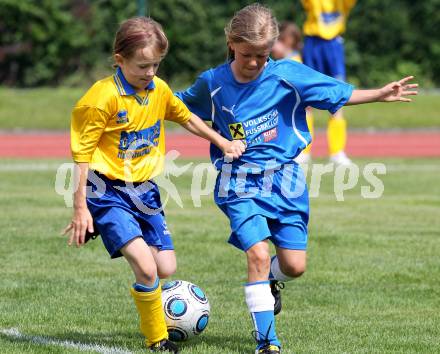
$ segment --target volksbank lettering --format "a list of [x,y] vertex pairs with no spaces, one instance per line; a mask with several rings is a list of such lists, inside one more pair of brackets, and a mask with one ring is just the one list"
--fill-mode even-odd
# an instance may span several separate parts
[[245,129],[246,136],[253,135],[251,134],[261,133],[261,132],[272,128],[278,125],[278,112],[276,109],[263,116],[257,118],[251,119],[242,123]]
[[278,112],[276,109],[266,114],[266,115],[243,122],[244,127],[247,128],[260,124],[272,119],[278,118]]

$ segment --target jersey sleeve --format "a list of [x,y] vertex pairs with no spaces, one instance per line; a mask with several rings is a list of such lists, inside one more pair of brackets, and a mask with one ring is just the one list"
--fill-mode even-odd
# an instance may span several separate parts
[[199,76],[193,85],[184,91],[177,92],[175,95],[181,100],[182,100],[189,109],[192,112],[198,116],[202,119],[206,121],[212,121],[212,102],[209,88],[207,79],[208,73],[206,72]]
[[189,121],[191,117],[191,113],[184,103],[175,96],[173,94],[170,88],[166,85],[167,107],[166,106],[165,120],[172,121],[179,124],[183,124]]
[[333,114],[345,105],[351,97],[354,86],[320,73],[302,64],[291,61],[285,64],[283,70],[283,75],[289,82],[293,86],[298,89],[302,105],[309,106],[323,110],[327,110]]
[[106,112],[98,108],[89,106],[76,106],[72,112],[71,125],[71,150],[73,158],[75,162],[90,162],[93,154],[103,133],[109,119],[109,114]]

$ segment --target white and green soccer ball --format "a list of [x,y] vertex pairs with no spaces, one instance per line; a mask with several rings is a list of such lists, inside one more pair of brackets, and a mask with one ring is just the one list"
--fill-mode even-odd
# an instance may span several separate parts
[[207,327],[210,313],[210,305],[207,297],[204,291],[198,286],[186,281],[180,280],[173,280],[162,285],[162,302],[170,340],[175,341],[184,341],[203,332],[206,327]]

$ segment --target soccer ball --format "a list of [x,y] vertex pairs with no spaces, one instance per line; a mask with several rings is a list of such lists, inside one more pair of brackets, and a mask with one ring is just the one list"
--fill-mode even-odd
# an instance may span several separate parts
[[208,323],[210,311],[210,307],[209,302],[203,290],[197,286],[189,282],[181,280],[174,280],[166,283],[162,285],[162,302],[170,340],[175,341],[184,341],[196,335],[199,335],[206,327]]

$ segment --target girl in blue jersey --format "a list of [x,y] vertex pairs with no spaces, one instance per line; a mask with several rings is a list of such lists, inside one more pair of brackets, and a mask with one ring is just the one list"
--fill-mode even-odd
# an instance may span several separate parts
[[[192,86],[185,91],[177,94],[192,111],[204,119],[212,121],[213,128],[218,131],[226,138],[245,141],[247,148],[240,158],[231,162],[225,159],[221,151],[212,144],[210,150],[212,162],[220,172],[215,187],[215,202],[230,220],[231,232],[229,242],[245,252],[247,259],[247,283],[244,288],[246,301],[255,327],[256,353],[263,354],[280,353],[281,345],[276,334],[274,312],[280,310],[279,293],[276,281],[288,281],[304,273],[306,266],[307,226],[309,215],[308,197],[304,176],[299,166],[292,160],[312,141],[307,127],[305,108],[309,106],[334,112],[338,111],[343,105],[382,101],[411,101],[404,96],[417,94],[413,89],[418,85],[406,83],[413,77],[408,77],[375,90],[354,90],[352,86],[319,73],[299,63],[289,60],[271,61],[269,55],[278,35],[277,22],[269,9],[258,4],[252,4],[237,12],[225,29],[230,61],[215,68],[203,72]],[[272,241],[276,249],[276,256],[270,257],[268,240]]]
[[130,291],[139,314],[141,331],[145,335],[147,348],[154,352],[178,353],[177,345],[169,341],[162,304],[159,277],[167,277],[175,271],[176,265],[173,243],[165,221],[158,188],[152,179],[162,172],[165,151],[164,120],[170,120],[180,124],[192,133],[208,139],[219,147],[228,157],[237,158],[245,150],[242,142],[232,142],[219,135],[193,114],[174,96],[166,83],[155,75],[168,47],[168,41],[160,25],[150,18],[138,17],[123,22],[116,34],[114,45],[115,75],[96,82],[78,102],[72,112],[71,139],[72,154],[76,166],[75,179],[78,183],[74,196],[74,207],[72,220],[64,231],[70,234],[68,244],[84,245],[86,232],[98,231],[107,250],[112,258],[124,256],[133,271],[135,281]]

